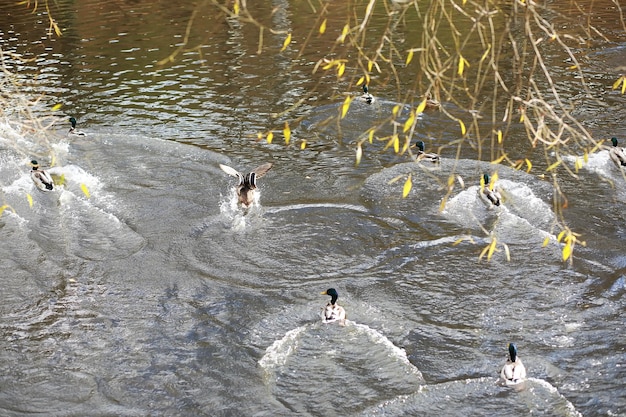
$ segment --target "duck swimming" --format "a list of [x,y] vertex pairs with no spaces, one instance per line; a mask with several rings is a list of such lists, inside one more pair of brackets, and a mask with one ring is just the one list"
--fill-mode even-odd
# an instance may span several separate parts
[[249,173],[245,175],[230,167],[222,164],[219,165],[223,171],[232,176],[237,177],[239,181],[236,190],[239,203],[245,208],[249,208],[254,201],[255,195],[255,190],[257,187],[256,181],[267,173],[271,168],[273,164],[271,163],[266,163],[259,166]]
[[39,168],[39,163],[35,160],[31,160],[32,170],[30,174],[33,181],[38,188],[43,191],[50,191],[54,190],[54,183],[50,175],[45,171]]
[[438,163],[440,162],[440,158],[438,154],[434,153],[427,153],[425,152],[424,143],[423,141],[417,141],[413,147],[417,147],[417,161],[424,160],[426,160],[434,163]]
[[626,166],[626,149],[618,146],[618,141],[616,137],[612,137],[611,141],[613,145],[609,150],[609,155],[611,159],[619,168]]
[[320,294],[327,295],[331,296],[331,300],[323,309],[323,318],[322,316],[323,323],[330,323],[338,321],[341,325],[345,324],[346,313],[344,308],[337,304],[338,294],[334,288],[330,288]]
[[517,349],[514,343],[508,344],[509,356],[501,371],[501,378],[506,385],[515,385],[520,383],[524,381],[526,377],[526,371],[524,366],[521,360],[517,354]]
[[481,185],[479,191],[480,195],[485,198],[489,201],[496,206],[500,206],[501,200],[501,194],[496,188],[494,183],[490,183],[490,177],[486,172],[481,180]]
[[69,120],[71,124],[71,126],[69,130],[68,135],[75,136],[86,136],[86,134],[84,132],[77,130],[76,126],[77,122],[75,118],[74,117],[70,117]]
[[371,104],[375,102],[375,98],[369,93],[368,86],[364,84],[363,86],[363,90],[364,94],[360,97],[360,100],[368,104]]
[[434,99],[428,94],[427,96],[426,94],[426,100],[425,109],[430,110],[438,110],[442,107],[441,106],[440,102]]

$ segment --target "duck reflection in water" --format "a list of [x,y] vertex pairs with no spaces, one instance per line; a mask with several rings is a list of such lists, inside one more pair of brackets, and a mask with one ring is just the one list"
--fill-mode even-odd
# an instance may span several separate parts
[[238,197],[238,201],[243,208],[247,209],[255,202],[255,191],[257,187],[257,180],[265,175],[271,168],[273,164],[271,163],[265,163],[256,168],[249,173],[244,175],[233,168],[222,164],[219,165],[222,170],[228,174],[237,178],[238,178],[238,183],[236,187],[236,192]]
[[323,323],[327,323],[340,322],[338,323],[345,326],[346,313],[344,308],[337,304],[338,293],[334,288],[330,288],[320,294],[327,295],[331,296],[331,299],[323,309],[322,316]]

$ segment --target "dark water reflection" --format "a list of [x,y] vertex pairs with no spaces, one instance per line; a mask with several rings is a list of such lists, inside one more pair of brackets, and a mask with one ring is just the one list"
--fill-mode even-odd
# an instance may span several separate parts
[[[477,194],[481,172],[495,169],[473,143],[456,149],[459,127],[437,111],[422,114],[414,135],[442,153],[441,165],[418,164],[385,148],[387,141],[365,142],[362,164],[354,166],[354,145],[370,127],[383,123],[376,135],[392,135],[398,127],[388,120],[393,106],[406,99],[386,76],[375,76],[372,90],[379,99],[377,106],[354,106],[340,124],[335,119],[351,80],[312,74],[314,62],[333,48],[349,3],[329,4],[329,37],[313,36],[303,55],[297,55],[298,43],[278,54],[285,35],[265,33],[265,52],[258,56],[258,30],[225,17],[207,4],[200,6],[188,44],[202,48],[182,52],[170,65],[157,65],[182,43],[194,3],[173,6],[164,2],[61,2],[52,12],[65,31],[61,38],[43,36],[48,23],[43,7],[33,14],[23,6],[1,5],[2,49],[36,59],[25,63],[5,56],[6,65],[21,74],[38,74],[36,83],[25,85],[27,92],[45,92],[39,113],[61,102],[60,122],[49,137],[57,161],[50,172],[65,183],[56,193],[44,194],[34,189],[27,172],[32,154],[49,161],[49,151],[35,143],[28,132],[14,132],[10,117],[0,123],[0,184],[4,202],[16,210],[0,217],[2,291],[0,306],[1,357],[0,406],[3,415],[432,415],[620,415],[626,412],[624,396],[625,215],[626,185],[604,151],[592,156],[576,178],[560,184],[570,201],[564,217],[587,245],[577,245],[573,264],[562,264],[556,217],[551,205],[556,191],[548,179],[498,166],[506,203],[499,209],[488,208]],[[623,97],[605,88],[615,80],[614,67],[624,54],[623,31],[607,30],[613,42],[581,47],[598,100],[581,99],[575,111],[597,135],[622,134]],[[275,1],[250,4],[251,12],[277,29],[292,31],[297,42],[303,42],[315,17],[307,3]],[[217,166],[224,162],[243,171],[270,160],[275,167],[260,181],[261,205],[244,216],[230,205],[232,181]],[[516,341],[530,377],[526,390],[516,391],[495,384],[508,342]],[[322,326],[318,315],[328,298],[319,291],[335,286],[350,319],[346,327]],[[290,114],[295,146],[286,149],[279,133],[286,119],[272,117],[314,90],[298,110]],[[421,36],[415,12],[399,16],[393,36],[405,40]],[[522,125],[509,131],[511,158],[532,157]],[[556,49],[550,57],[558,84],[567,86],[574,75],[561,67],[564,58]],[[71,113],[90,136],[68,140],[64,118]],[[499,244],[491,262],[478,261],[479,252],[495,238]],[[447,112],[470,122],[471,116],[454,103],[443,102]],[[416,67],[401,68],[401,86],[412,86]],[[275,143],[255,142],[256,134],[276,130]],[[450,172],[462,178],[444,203]],[[410,173],[414,186],[406,200],[401,197],[403,183]],[[373,16],[373,31],[384,31],[386,17]],[[477,121],[486,133],[494,129],[488,118]]]

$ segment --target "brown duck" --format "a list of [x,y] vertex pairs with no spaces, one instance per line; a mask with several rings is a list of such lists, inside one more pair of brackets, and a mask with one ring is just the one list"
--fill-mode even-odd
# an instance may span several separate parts
[[245,175],[230,167],[222,164],[219,165],[223,171],[232,176],[237,177],[239,181],[236,187],[236,190],[239,202],[244,208],[249,208],[254,201],[255,195],[255,191],[257,187],[257,180],[266,174],[271,168],[273,164],[271,163],[264,163]]

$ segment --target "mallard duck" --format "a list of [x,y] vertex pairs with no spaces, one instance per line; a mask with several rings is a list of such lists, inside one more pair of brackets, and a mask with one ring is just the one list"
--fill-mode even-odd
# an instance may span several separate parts
[[430,161],[431,162],[436,163],[440,162],[440,158],[438,154],[434,153],[427,153],[425,152],[424,143],[423,141],[417,141],[414,146],[415,147],[417,148],[417,161],[424,160]]
[[74,117],[70,117],[69,120],[71,124],[71,126],[69,130],[68,135],[77,136],[86,136],[86,134],[84,132],[77,130],[76,126],[77,122],[75,118]]
[[320,294],[332,296],[330,302],[324,307],[323,311],[323,315],[322,319],[324,323],[330,323],[338,321],[341,325],[345,325],[346,314],[345,309],[336,303],[338,296],[337,292],[334,288],[330,288]]
[[509,357],[503,367],[500,374],[501,378],[506,385],[515,385],[520,383],[524,381],[526,377],[526,371],[524,366],[520,358],[518,357],[516,345],[513,343],[508,344]]
[[360,100],[368,104],[371,104],[375,102],[375,98],[369,93],[368,86],[364,84],[363,86],[363,90],[364,94],[360,97]]
[[616,137],[613,137],[611,140],[613,146],[609,149],[609,153],[610,157],[613,161],[618,167],[626,166],[626,149],[618,146],[618,141]]
[[479,193],[483,196],[495,206],[499,206],[501,202],[501,194],[495,186],[495,184],[490,183],[490,179],[489,174],[485,173],[482,178],[481,184],[480,186]]
[[52,191],[54,188],[54,182],[50,175],[45,171],[39,168],[39,163],[35,160],[31,160],[32,170],[30,174],[33,181],[38,188],[43,191]]
[[267,173],[271,168],[273,164],[271,163],[266,163],[259,166],[249,173],[245,175],[230,167],[222,164],[219,165],[223,171],[232,176],[237,177],[239,181],[236,187],[239,203],[245,208],[249,208],[254,201],[255,195],[255,190],[257,187],[256,181]]
[[433,100],[429,94],[427,94],[425,100],[426,98],[426,103],[425,108],[428,110],[438,110],[442,107],[441,106],[440,102],[434,99]]

